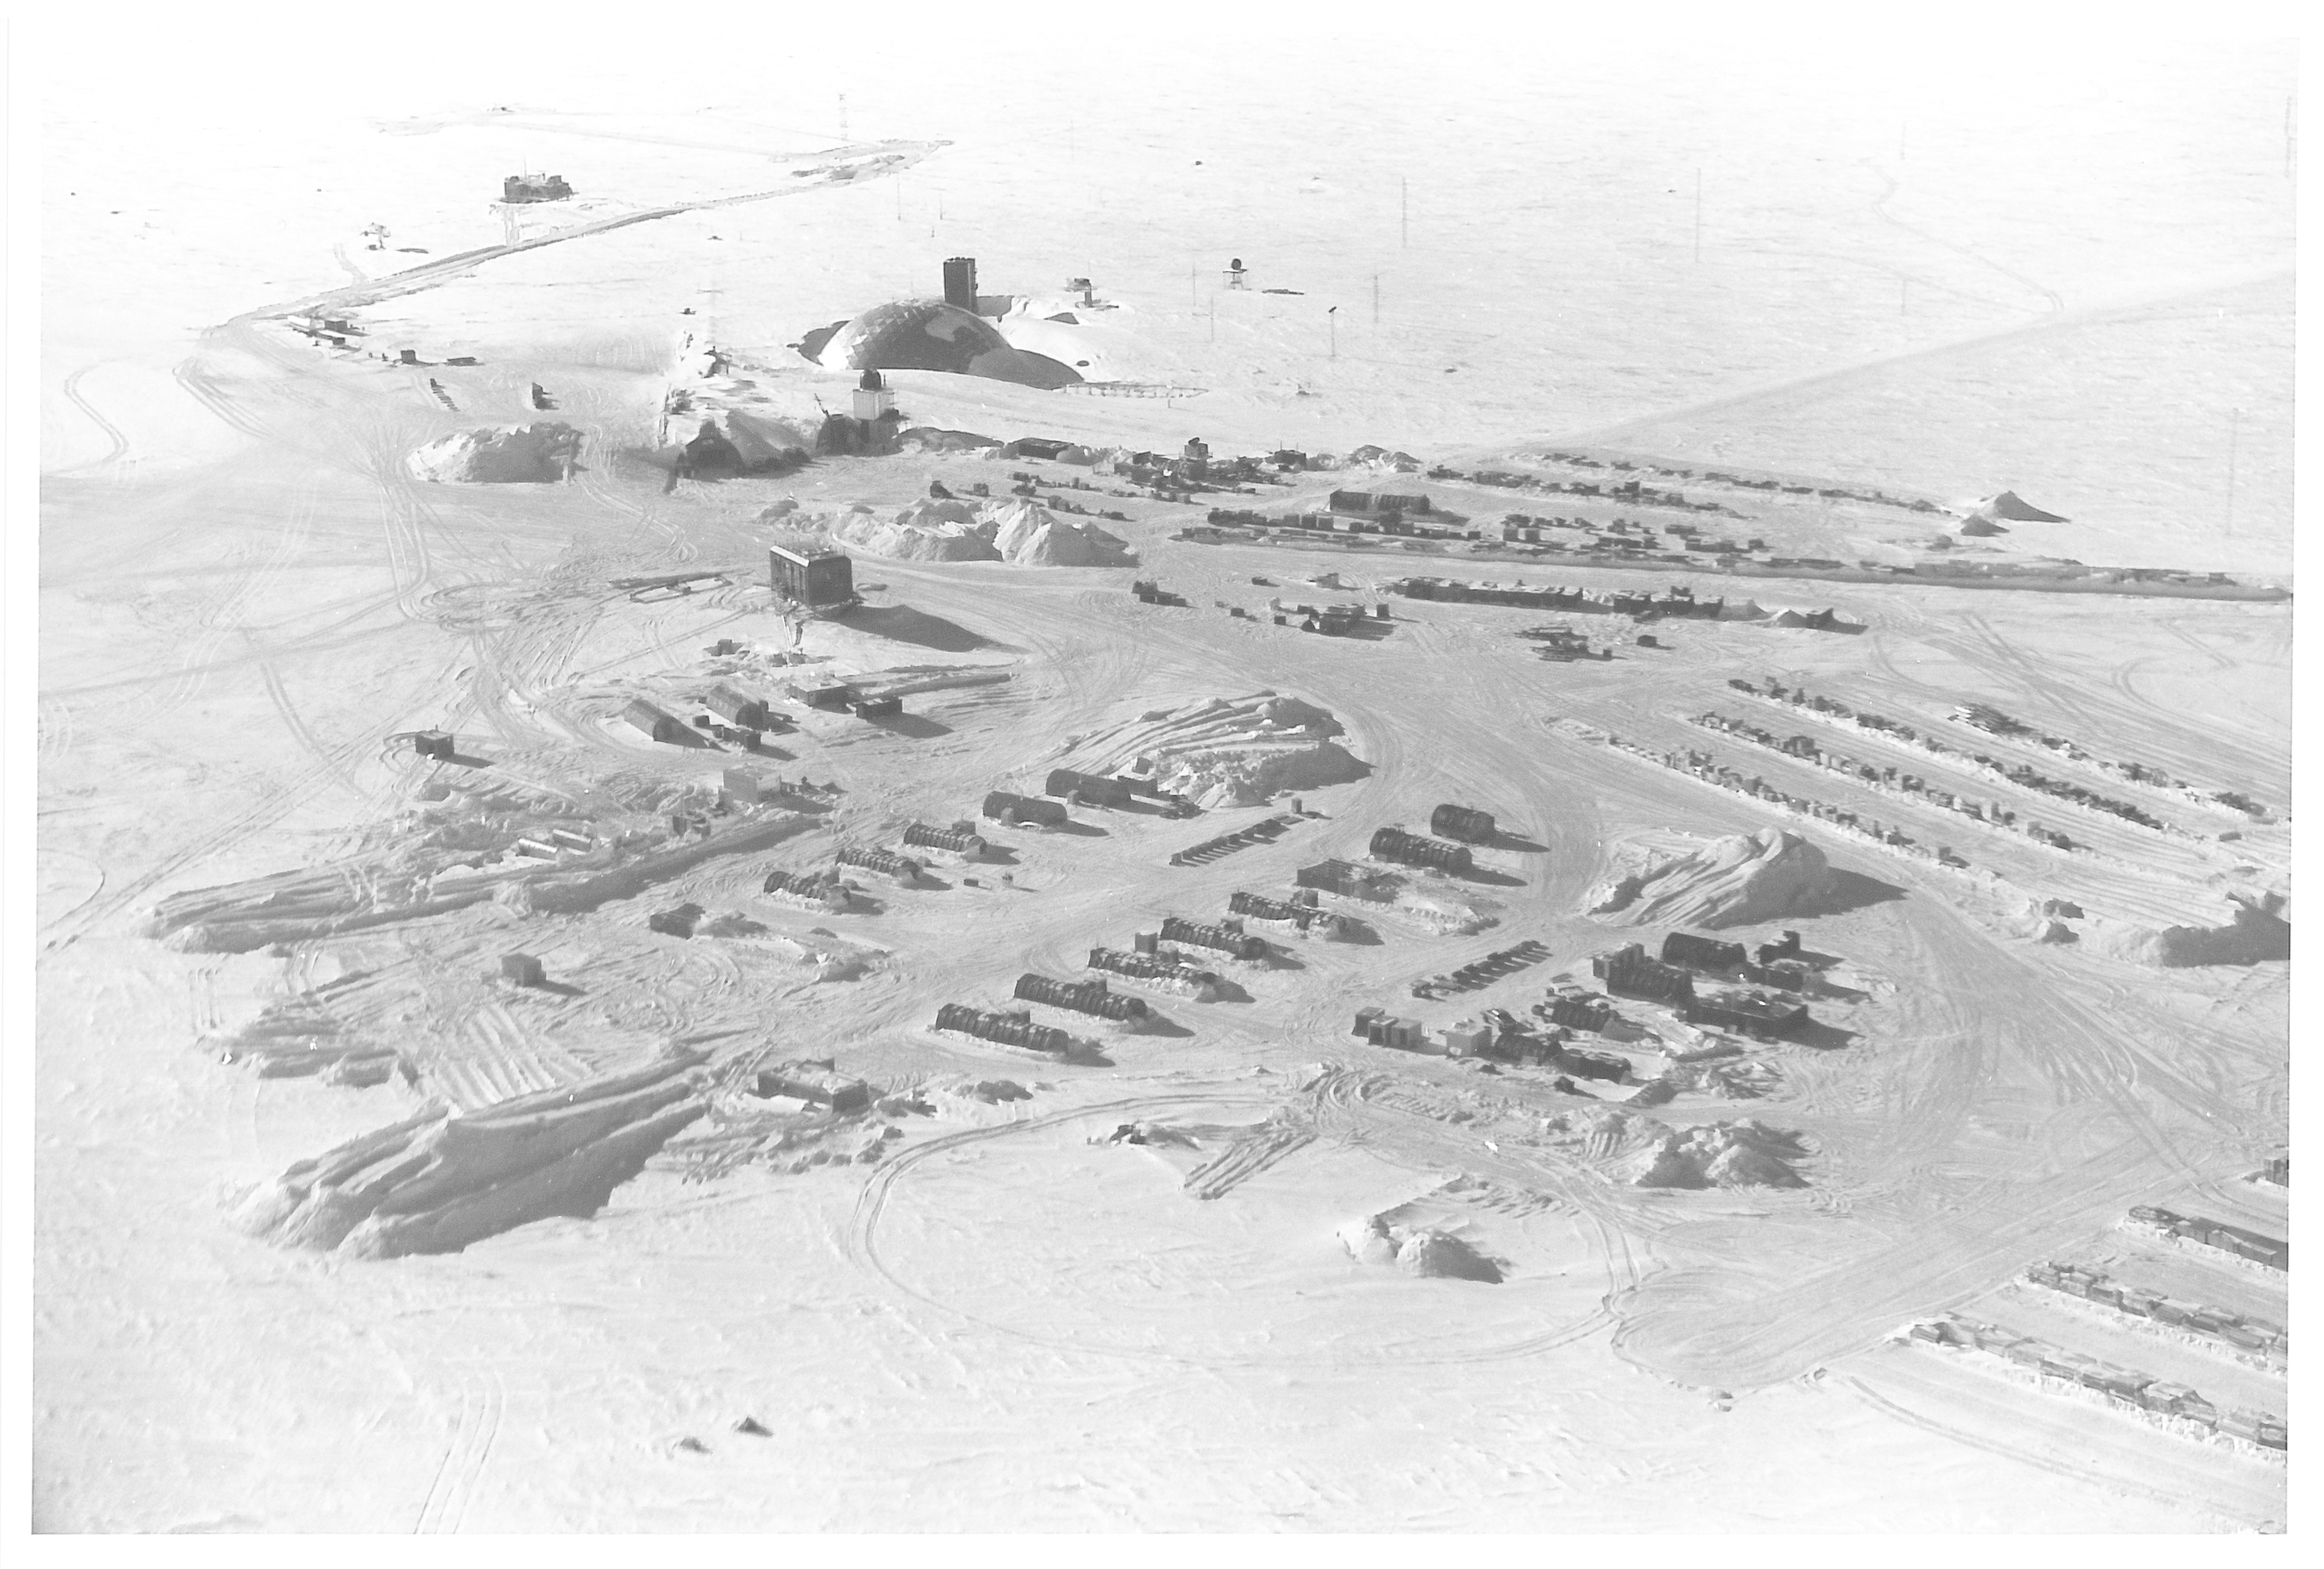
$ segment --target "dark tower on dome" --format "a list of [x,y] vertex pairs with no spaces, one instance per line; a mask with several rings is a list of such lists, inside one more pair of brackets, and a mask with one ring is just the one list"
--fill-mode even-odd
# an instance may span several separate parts
[[972,257],[953,257],[944,263],[945,300],[947,304],[973,313],[977,307],[976,261]]

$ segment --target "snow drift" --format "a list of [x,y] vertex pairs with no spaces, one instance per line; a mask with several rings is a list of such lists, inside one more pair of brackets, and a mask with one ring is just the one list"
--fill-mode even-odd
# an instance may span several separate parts
[[277,1244],[368,1259],[451,1251],[530,1222],[555,1216],[588,1217],[675,1134],[705,1112],[704,1084],[692,1057],[672,1057],[646,1067],[510,1100],[466,1116],[436,1107],[294,1165],[244,1198],[235,1217],[244,1231]]
[[1812,914],[1833,891],[1836,880],[1822,853],[1800,834],[1770,826],[1748,835],[1723,836],[1691,851],[1674,854],[1626,844],[1617,854],[1617,873],[1586,895],[1588,913],[1616,924],[1720,928]]
[[1067,766],[1096,773],[1149,772],[1161,790],[1185,795],[1204,808],[1260,805],[1280,792],[1314,789],[1363,778],[1370,770],[1335,740],[1345,729],[1328,711],[1296,698],[1265,691],[1240,698],[1213,697],[1148,711],[1137,718],[1074,741]]
[[440,483],[552,483],[567,479],[581,453],[582,432],[562,422],[546,421],[497,430],[486,428],[448,435],[417,449],[407,460],[410,470],[420,479]]

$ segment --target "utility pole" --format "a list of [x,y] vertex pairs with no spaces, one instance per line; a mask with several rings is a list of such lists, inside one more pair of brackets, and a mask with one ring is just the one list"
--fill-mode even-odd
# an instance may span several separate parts
[[1336,313],[1339,307],[1333,306],[1327,310],[1327,319],[1330,328],[1330,358],[1336,360]]
[[2227,470],[2225,532],[2232,535],[2233,505],[2236,477],[2240,412],[2240,409],[2230,409],[2230,438]]
[[1701,260],[1701,247],[1702,208],[1702,173],[1699,165],[1696,171],[1695,189],[1693,239],[1693,261],[1699,263]]

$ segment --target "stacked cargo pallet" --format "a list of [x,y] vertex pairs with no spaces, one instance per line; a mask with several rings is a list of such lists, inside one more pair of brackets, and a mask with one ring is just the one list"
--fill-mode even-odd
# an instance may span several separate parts
[[2200,1426],[2279,1450],[2287,1448],[2286,1425],[2280,1416],[2238,1409],[2223,1413],[2190,1386],[2165,1381],[1954,1314],[1915,1324],[1910,1327],[1910,1337],[1934,1344],[1985,1352],[2043,1377],[2055,1378],[2102,1394],[2118,1405],[2149,1413],[2187,1419]]
[[2126,1314],[2214,1339],[2242,1351],[2278,1357],[2288,1352],[2288,1332],[2282,1324],[2172,1297],[2153,1290],[2120,1283],[2099,1270],[2070,1263],[2049,1262],[2034,1266],[2025,1272],[2030,1282]]

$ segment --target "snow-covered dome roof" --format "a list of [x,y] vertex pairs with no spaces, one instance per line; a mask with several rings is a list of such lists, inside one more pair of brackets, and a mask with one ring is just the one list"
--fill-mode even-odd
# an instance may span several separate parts
[[991,323],[973,313],[938,300],[894,301],[874,307],[841,327],[824,346],[818,363],[830,369],[918,369],[978,375],[1041,387],[1062,386],[1083,379],[1073,369],[1046,356],[1014,349]]

